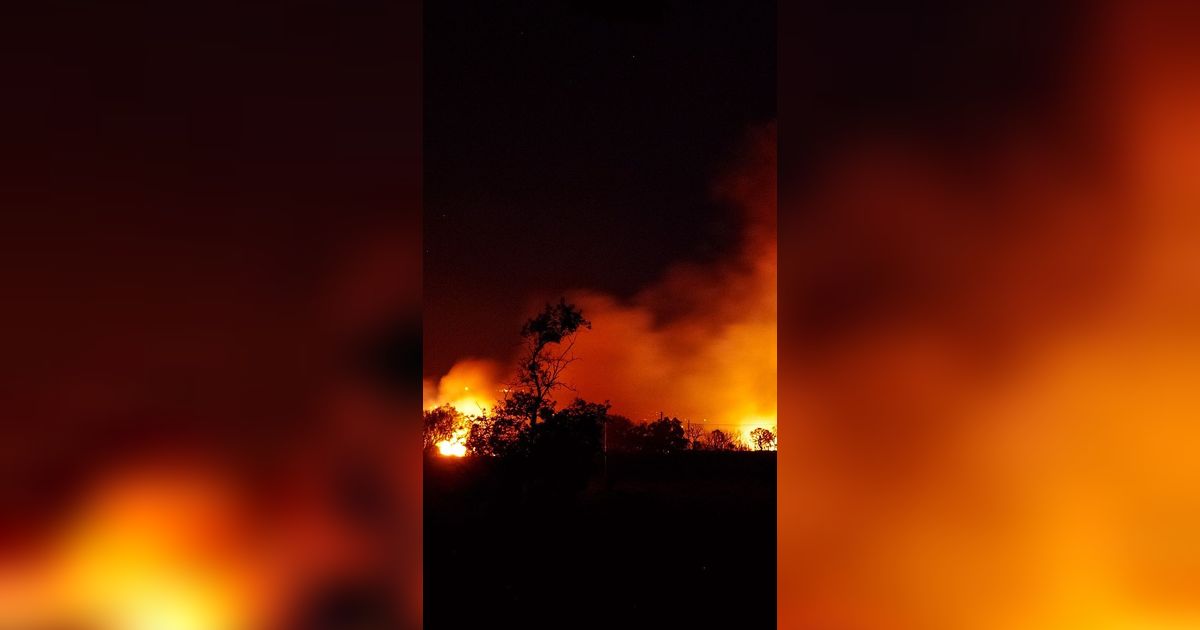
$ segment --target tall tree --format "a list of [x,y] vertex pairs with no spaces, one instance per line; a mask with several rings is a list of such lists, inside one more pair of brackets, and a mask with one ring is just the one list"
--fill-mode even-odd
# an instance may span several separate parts
[[582,328],[591,329],[591,323],[583,317],[581,310],[563,299],[556,304],[547,304],[542,312],[526,321],[521,330],[522,350],[514,386],[506,403],[529,421],[530,426],[536,425],[540,416],[552,412],[551,395],[555,389],[568,386],[561,380],[564,370],[577,359],[572,353],[577,332]]

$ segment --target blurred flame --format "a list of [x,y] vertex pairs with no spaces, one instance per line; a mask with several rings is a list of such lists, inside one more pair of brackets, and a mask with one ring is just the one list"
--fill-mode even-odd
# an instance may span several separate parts
[[239,520],[241,514],[228,487],[210,477],[159,472],[114,477],[97,487],[34,563],[21,567],[1,591],[12,597],[0,597],[0,622],[24,621],[24,627],[63,623],[101,630],[259,630],[269,616],[269,599],[265,571]]

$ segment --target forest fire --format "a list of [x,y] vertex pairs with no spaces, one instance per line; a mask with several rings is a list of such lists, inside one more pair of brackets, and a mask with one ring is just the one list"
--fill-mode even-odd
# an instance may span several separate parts
[[[500,367],[493,362],[481,360],[467,360],[459,363],[435,385],[427,381],[423,384],[424,394],[423,407],[426,412],[446,405],[466,417],[482,414],[494,407],[498,399],[503,396],[503,387],[495,382],[496,374],[500,373]],[[434,445],[439,455],[450,457],[463,457],[468,453],[466,442],[470,426],[465,422],[460,422],[452,430],[452,435],[446,439],[437,441]],[[485,392],[497,392],[493,396]]]
[[[588,400],[610,400],[613,412],[636,420],[656,418],[663,412],[680,419],[711,422],[738,433],[747,444],[754,428],[776,431],[777,316],[776,311],[776,142],[774,125],[753,130],[734,165],[713,187],[713,195],[734,210],[740,224],[740,239],[715,262],[678,264],[629,300],[589,290],[569,291],[566,299],[578,305],[593,327],[574,339],[573,356],[578,357],[566,374],[572,390],[558,393],[560,406],[576,396]],[[494,407],[512,381],[511,371],[498,361],[465,358],[438,380],[424,382],[425,410],[449,405],[469,416]]]

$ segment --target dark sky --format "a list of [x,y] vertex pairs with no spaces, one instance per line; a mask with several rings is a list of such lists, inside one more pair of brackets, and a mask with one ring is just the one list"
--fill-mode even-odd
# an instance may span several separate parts
[[505,356],[532,300],[550,298],[570,288],[594,288],[626,296],[655,279],[672,262],[718,256],[736,230],[735,215],[709,198],[713,176],[729,163],[748,128],[775,118],[775,6],[773,2],[469,2],[429,2],[425,7],[424,60],[424,319],[425,375],[437,377],[463,356]]

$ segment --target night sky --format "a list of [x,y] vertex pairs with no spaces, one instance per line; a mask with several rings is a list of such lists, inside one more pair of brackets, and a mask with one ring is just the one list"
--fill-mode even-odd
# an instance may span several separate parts
[[570,289],[589,288],[626,296],[657,278],[672,262],[713,259],[730,246],[737,227],[735,212],[711,199],[712,178],[732,161],[749,127],[775,119],[775,7],[773,2],[525,2],[502,8],[492,2],[438,2],[425,5],[424,62],[424,371],[435,378],[466,355],[505,358],[529,309]]

